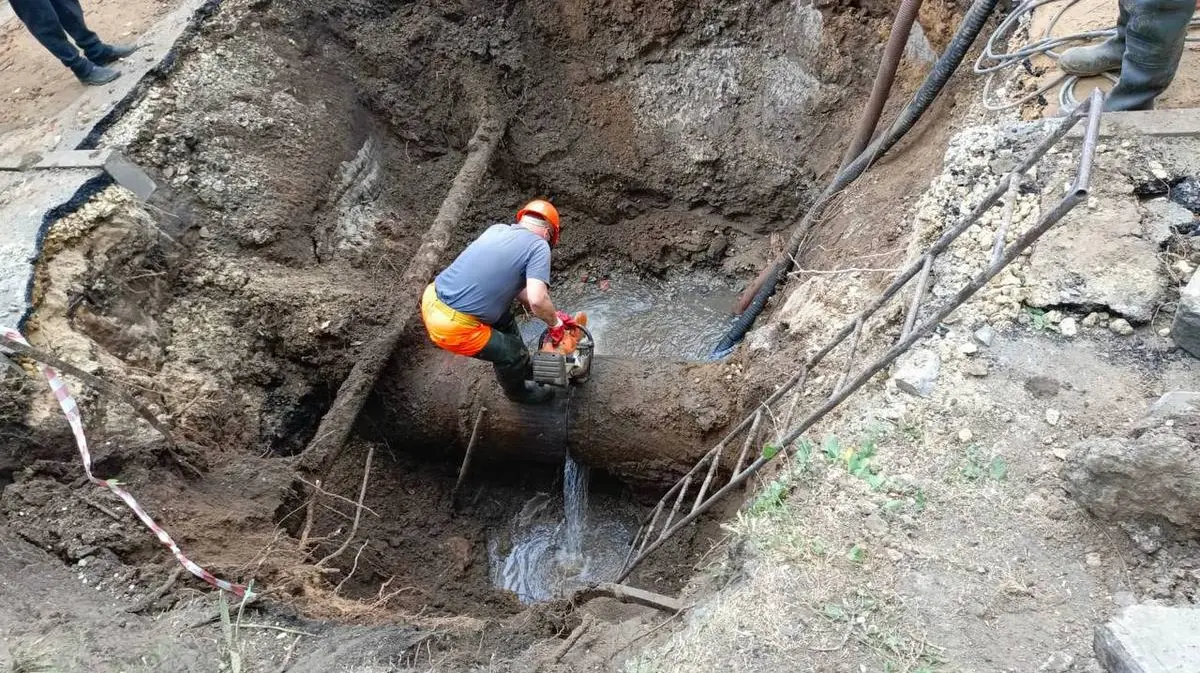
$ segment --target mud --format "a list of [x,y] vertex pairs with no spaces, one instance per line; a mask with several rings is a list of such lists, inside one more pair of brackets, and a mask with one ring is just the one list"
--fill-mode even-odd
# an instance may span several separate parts
[[[304,447],[363,348],[397,311],[413,311],[416,290],[396,285],[465,156],[467,140],[484,109],[502,110],[510,120],[490,172],[454,238],[460,244],[534,194],[552,197],[565,215],[563,243],[555,252],[554,286],[584,278],[633,283],[644,276],[651,291],[628,295],[648,305],[694,291],[679,279],[700,269],[719,295],[745,281],[777,250],[771,234],[786,227],[840,157],[840,141],[870,68],[869,46],[888,23],[888,8],[866,2],[813,7],[790,2],[688,3],[435,2],[418,5],[228,0],[181,51],[179,65],[106,133],[104,144],[121,145],[163,185],[152,203],[142,206],[112,187],[51,228],[40,265],[29,339],[133,391],[170,422],[187,449],[176,453],[128,410],[76,385],[100,475],[120,477],[200,564],[221,575],[257,581],[273,600],[321,618],[377,620],[406,615],[503,620],[499,626],[464,630],[507,652],[576,626],[560,603],[532,611],[491,582],[487,545],[538,492],[561,492],[559,468],[512,460],[469,475],[465,507],[451,508],[467,399],[422,387],[456,379],[451,372],[422,378],[433,357],[418,329],[408,330],[350,445],[317,489],[297,479],[292,456]],[[0,505],[14,533],[67,562],[104,557],[144,592],[161,579],[136,570],[166,561],[166,554],[126,511],[81,481],[70,435],[48,399],[0,397],[0,432],[17,434],[0,449]],[[678,383],[594,380],[593,425],[612,449],[610,495],[627,503],[670,478],[760,393],[735,365],[690,365]],[[697,560],[722,536],[716,517],[666,545],[631,581],[668,594],[684,586]],[[373,450],[362,520],[345,552],[321,568],[316,562],[347,541],[368,452]],[[622,345],[637,355],[665,355],[634,346],[662,334],[649,327]],[[675,329],[698,331],[695,315],[711,321],[716,309],[698,307]],[[698,340],[667,348],[698,357]],[[670,441],[638,434],[639,422]]]

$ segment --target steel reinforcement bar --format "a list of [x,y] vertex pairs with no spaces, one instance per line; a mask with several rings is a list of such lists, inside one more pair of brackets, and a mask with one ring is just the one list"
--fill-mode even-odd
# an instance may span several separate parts
[[[1102,106],[1102,95],[1098,90],[1048,134],[1010,174],[1004,176],[967,217],[939,237],[923,254],[898,273],[890,285],[852,318],[790,377],[716,444],[665,493],[644,520],[631,545],[618,581],[626,579],[633,569],[668,540],[777,457],[790,454],[799,437],[932,330],[1028,248],[1088,195]],[[1004,248],[1004,235],[1011,226],[1013,198],[1022,175],[1029,170],[1083,118],[1087,117],[1077,175],[1067,194],[1031,227]],[[1006,195],[1007,199],[990,264],[918,324],[919,312],[936,258]],[[857,370],[853,369],[867,321],[900,295],[915,277],[918,281],[897,342],[879,356]],[[832,393],[792,425],[796,404],[815,370],[824,363],[828,355],[846,343],[845,363],[834,372]],[[750,448],[755,447],[768,419],[776,420],[777,436],[746,466]],[[730,475],[716,491],[711,490],[725,460]],[[789,392],[793,392],[781,424],[775,408]]]

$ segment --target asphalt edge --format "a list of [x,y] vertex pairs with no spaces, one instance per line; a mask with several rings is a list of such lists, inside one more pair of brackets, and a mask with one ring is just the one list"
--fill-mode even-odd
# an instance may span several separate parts
[[[76,146],[76,150],[98,149],[100,140],[144,95],[152,85],[162,80],[176,69],[183,47],[199,33],[205,23],[220,7],[222,0],[206,0],[193,13],[186,26],[160,61],[142,75],[137,84],[94,124],[83,140]],[[106,172],[101,172],[98,176],[88,179],[64,202],[47,210],[44,214],[34,240],[35,253],[28,260],[35,272],[31,273],[25,289],[24,298],[25,307],[15,326],[23,333],[34,309],[33,296],[36,283],[36,267],[41,260],[45,238],[53,224],[78,210],[95,195],[115,182]]]

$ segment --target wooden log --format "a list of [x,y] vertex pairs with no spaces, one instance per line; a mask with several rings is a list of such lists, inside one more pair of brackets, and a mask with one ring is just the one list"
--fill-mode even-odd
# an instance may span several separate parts
[[[568,447],[575,460],[604,470],[631,484],[658,487],[686,473],[720,438],[721,432],[737,419],[737,394],[732,381],[726,381],[720,364],[651,361],[597,356],[588,382],[559,390],[550,402],[537,405],[518,404],[505,399],[489,364],[423,345],[411,348],[405,357],[398,357],[381,379],[376,391],[381,405],[372,420],[394,446],[450,460],[463,454],[476,407],[488,408],[478,430],[480,441],[473,451],[472,461],[507,461],[561,462]],[[725,457],[730,464],[736,456]]]
[[432,280],[442,255],[449,244],[452,232],[464,214],[491,162],[492,157],[505,129],[505,122],[491,115],[484,115],[468,144],[466,158],[454,180],[432,224],[397,285],[401,289],[397,294],[398,302],[392,319],[378,337],[364,347],[350,373],[340,386],[334,402],[323,418],[313,439],[302,453],[299,462],[302,469],[321,474],[336,460],[381,372],[386,366],[401,337],[412,321],[420,291]]

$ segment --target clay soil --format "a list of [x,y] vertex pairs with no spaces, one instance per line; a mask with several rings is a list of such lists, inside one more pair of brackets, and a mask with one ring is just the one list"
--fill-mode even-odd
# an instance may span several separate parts
[[[329,474],[302,474],[295,462],[361,349],[397,310],[414,310],[415,289],[395,286],[464,157],[466,141],[485,110],[510,119],[492,169],[455,236],[459,245],[532,194],[552,197],[566,215],[566,234],[554,257],[556,283],[624,268],[649,275],[704,266],[746,281],[774,252],[780,235],[840,160],[840,144],[872,70],[871,48],[886,31],[892,6],[854,3],[805,8],[792,3],[452,2],[408,3],[229,0],[182,49],[176,69],[151,87],[101,143],[121,146],[162,185],[151,204],[137,204],[118,189],[100,186],[86,207],[55,224],[47,238],[27,333],[30,340],[131,389],[169,420],[182,442],[171,448],[128,409],[74,382],[83,407],[98,477],[120,477],[194,560],[221,576],[256,583],[265,594],[254,615],[334,637],[328,619],[365,628],[336,638],[359,646],[323,657],[321,644],[305,640],[295,652],[260,630],[234,646],[216,635],[207,587],[185,575],[142,607],[200,627],[198,642],[176,638],[185,670],[209,670],[235,646],[261,657],[250,670],[273,670],[296,655],[292,671],[358,664],[462,670],[545,656],[583,617],[563,601],[529,607],[490,585],[485,540],[533,492],[558,488],[553,467],[520,465],[489,469],[470,483],[466,505],[454,513],[449,503],[458,465],[406,452],[404,419],[378,417],[388,405],[373,401],[347,449]],[[175,564],[113,496],[82,481],[70,433],[33,380],[9,390],[0,401],[0,509],[8,522],[0,535],[19,551],[31,577],[62,562],[103,595],[87,640],[56,666],[93,671],[101,660],[159,670],[147,654],[164,635],[140,616],[113,617],[112,601],[133,603],[159,587]],[[631,582],[663,593],[676,593],[721,537],[721,512],[641,567]],[[63,637],[51,614],[27,602],[38,590],[31,579],[9,621],[33,625],[0,650],[7,658],[55,659],[38,649],[37,632]],[[901,229],[895,224],[838,229],[821,242],[836,261],[894,249]],[[626,630],[621,648],[650,616],[593,600]],[[368,453],[372,456],[360,526],[352,526]],[[406,352],[427,347],[415,331],[400,345]],[[108,640],[112,625],[140,634]],[[903,75],[901,89],[913,87],[916,69]]]

